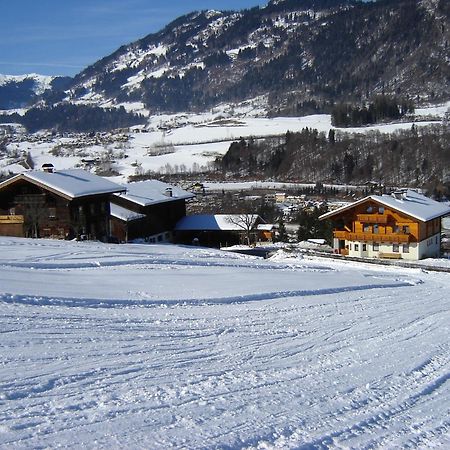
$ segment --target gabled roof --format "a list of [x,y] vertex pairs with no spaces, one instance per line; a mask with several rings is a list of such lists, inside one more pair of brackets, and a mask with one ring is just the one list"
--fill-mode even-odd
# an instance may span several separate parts
[[195,195],[178,187],[156,180],[149,180],[145,181],[130,183],[122,186],[126,191],[126,193],[118,194],[122,198],[141,206],[145,206],[179,200],[193,198]]
[[232,214],[219,214],[217,215],[195,215],[183,217],[177,224],[175,228],[176,231],[243,231],[247,229],[246,224],[251,224],[252,229],[258,220],[263,221],[258,215]]
[[332,217],[361,204],[371,200],[390,208],[396,210],[420,221],[425,222],[450,214],[450,207],[446,204],[437,201],[411,190],[407,190],[396,194],[388,195],[371,195],[360,200],[327,213],[323,214],[319,219],[324,219]]
[[39,171],[34,171],[24,172],[9,179],[0,184],[0,190],[20,180],[24,180],[44,188],[71,200],[75,198],[101,194],[116,193],[126,190],[123,186],[112,182],[104,178],[80,169],[74,169],[72,170],[64,170],[51,172]]

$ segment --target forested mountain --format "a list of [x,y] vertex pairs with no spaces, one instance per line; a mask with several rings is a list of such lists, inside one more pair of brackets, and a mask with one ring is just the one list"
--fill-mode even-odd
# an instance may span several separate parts
[[[121,48],[85,69],[73,79],[56,79],[49,82],[46,89],[36,90],[35,81],[28,78],[16,84],[7,83],[0,86],[0,109],[24,106],[41,94],[35,114],[45,113],[47,108],[63,103],[101,107],[112,107],[128,103],[141,105],[151,113],[168,112],[202,111],[222,102],[236,102],[257,98],[261,101],[269,115],[302,115],[315,112],[332,112],[345,123],[371,123],[372,117],[366,117],[365,106],[382,94],[397,98],[408,105],[449,100],[450,70],[450,2],[443,0],[380,0],[372,3],[355,0],[271,0],[266,6],[240,11],[206,11],[194,12],[178,18],[160,31]],[[114,127],[114,122],[108,117],[103,119]],[[131,115],[125,121],[134,123]],[[85,112],[77,109],[78,117]],[[352,105],[351,109],[341,105]]]
[[95,102],[113,98],[116,102],[143,102],[150,112],[200,110],[223,101],[238,101],[263,95],[267,96],[272,114],[298,114],[329,109],[331,104],[341,101],[360,103],[382,93],[417,100],[436,101],[449,99],[450,69],[450,56],[449,2],[444,0],[382,0],[367,3],[351,0],[280,0],[269,2],[266,7],[234,12],[205,11],[192,13],[179,18],[160,31],[119,49],[78,74],[67,92],[47,96],[49,102],[62,99]]

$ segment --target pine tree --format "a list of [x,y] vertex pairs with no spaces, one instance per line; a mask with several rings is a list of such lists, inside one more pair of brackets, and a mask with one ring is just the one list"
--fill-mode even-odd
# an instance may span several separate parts
[[283,242],[288,242],[288,236],[285,224],[283,219],[282,216],[279,220],[278,225],[278,241]]

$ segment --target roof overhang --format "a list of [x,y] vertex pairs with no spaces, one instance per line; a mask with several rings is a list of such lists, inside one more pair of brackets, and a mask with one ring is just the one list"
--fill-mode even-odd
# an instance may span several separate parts
[[[324,214],[319,216],[319,220],[328,219],[337,216],[362,204],[368,201],[376,203],[380,205],[394,210],[406,216],[424,223],[437,218],[446,216],[450,212],[450,208],[448,208],[439,212],[431,214],[425,217],[423,215],[415,214],[402,207],[402,204],[396,205],[391,202],[385,201],[383,199],[384,196],[368,196],[350,204]],[[386,198],[390,198],[387,195]]]
[[93,196],[101,195],[105,195],[126,192],[126,188],[122,186],[118,185],[117,189],[106,190],[102,192],[93,192],[77,195],[72,195],[41,181],[28,176],[27,177],[27,172],[16,175],[0,184],[0,191],[5,188],[18,182],[23,181],[33,184],[65,199],[71,201],[77,198],[85,198]]

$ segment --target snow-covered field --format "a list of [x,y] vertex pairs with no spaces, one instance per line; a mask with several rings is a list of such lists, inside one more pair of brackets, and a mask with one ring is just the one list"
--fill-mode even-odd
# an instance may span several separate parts
[[0,238],[0,448],[259,448],[450,448],[450,276],[446,274],[306,258],[262,260],[208,249],[170,246],[120,245]]
[[[58,170],[69,169],[81,164],[84,158],[99,158],[108,154],[110,159],[114,160],[113,168],[121,174],[115,181],[126,181],[129,176],[149,171],[160,172],[175,172],[198,171],[211,165],[218,156],[222,156],[228,151],[231,141],[242,138],[282,135],[289,131],[296,132],[308,127],[327,133],[332,128],[330,115],[320,114],[301,117],[281,117],[269,118],[261,117],[263,110],[251,104],[240,109],[236,107],[231,112],[228,105],[200,114],[185,114],[161,115],[149,117],[146,133],[132,132],[128,134],[129,138],[128,142],[118,142],[105,145],[96,145],[84,143],[81,137],[44,137],[36,142],[35,136],[30,140],[25,139],[8,145],[8,150],[13,157],[0,160],[0,171],[19,173],[26,169],[18,163],[29,152],[37,169],[44,163],[52,163]],[[367,133],[373,131],[389,133],[404,129],[410,129],[413,123],[417,126],[425,126],[435,123],[442,123],[450,106],[450,102],[443,105],[419,109],[417,115],[421,121],[415,121],[354,128],[340,129],[347,133]],[[70,155],[58,156],[58,150],[74,144],[79,144]]]

